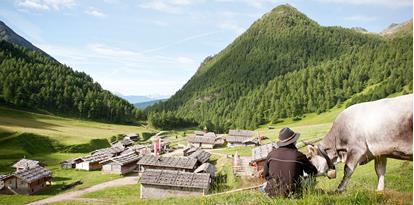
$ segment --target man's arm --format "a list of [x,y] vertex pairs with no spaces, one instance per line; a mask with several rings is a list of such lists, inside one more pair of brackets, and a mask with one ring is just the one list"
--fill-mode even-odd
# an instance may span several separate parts
[[267,181],[269,177],[270,177],[269,174],[269,161],[268,159],[270,154],[269,154],[266,159],[264,166],[264,170],[263,170],[262,175]]

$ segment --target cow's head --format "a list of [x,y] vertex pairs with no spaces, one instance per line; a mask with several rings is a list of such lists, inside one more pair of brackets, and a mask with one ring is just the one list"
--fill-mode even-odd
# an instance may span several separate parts
[[333,156],[329,156],[326,149],[325,149],[320,145],[316,146],[309,144],[307,145],[308,151],[308,157],[311,163],[315,166],[318,171],[317,177],[318,176],[326,176],[330,179],[336,178],[336,172],[334,162],[334,160],[335,162],[337,157]]

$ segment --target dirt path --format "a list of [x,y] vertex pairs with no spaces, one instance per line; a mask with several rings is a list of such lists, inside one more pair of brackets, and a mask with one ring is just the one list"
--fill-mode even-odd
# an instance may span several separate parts
[[98,191],[109,187],[120,186],[126,185],[137,184],[137,177],[135,176],[128,176],[130,177],[125,177],[118,179],[106,182],[92,186],[88,188],[83,189],[65,193],[54,196],[44,199],[27,204],[30,205],[41,205],[50,203],[54,203],[63,201],[72,200],[76,200],[76,197],[78,197],[87,193]]

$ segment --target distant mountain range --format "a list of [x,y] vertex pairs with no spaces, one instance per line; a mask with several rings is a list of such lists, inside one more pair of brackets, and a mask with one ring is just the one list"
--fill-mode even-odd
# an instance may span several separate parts
[[55,59],[45,52],[32,44],[32,43],[28,41],[16,33],[4,23],[5,22],[0,21],[0,41],[3,40],[23,47],[31,51],[37,51],[43,54],[56,61]]
[[150,102],[162,100],[168,99],[171,96],[165,95],[145,95],[147,96],[141,95],[124,95],[120,93],[116,92],[114,94],[126,100],[132,104],[136,104]]
[[163,102],[169,99],[156,99],[158,100],[144,101],[146,102],[135,103],[134,106],[140,109],[144,109],[159,102]]

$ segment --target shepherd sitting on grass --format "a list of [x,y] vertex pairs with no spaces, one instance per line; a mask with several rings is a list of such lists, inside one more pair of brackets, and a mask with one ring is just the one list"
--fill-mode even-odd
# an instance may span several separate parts
[[279,134],[279,141],[277,142],[278,148],[273,150],[268,154],[262,175],[267,181],[262,189],[271,197],[301,197],[302,193],[302,180],[304,172],[311,176],[316,175],[318,170],[311,163],[304,154],[298,151],[295,145],[301,133],[296,133],[288,128],[283,128]]

